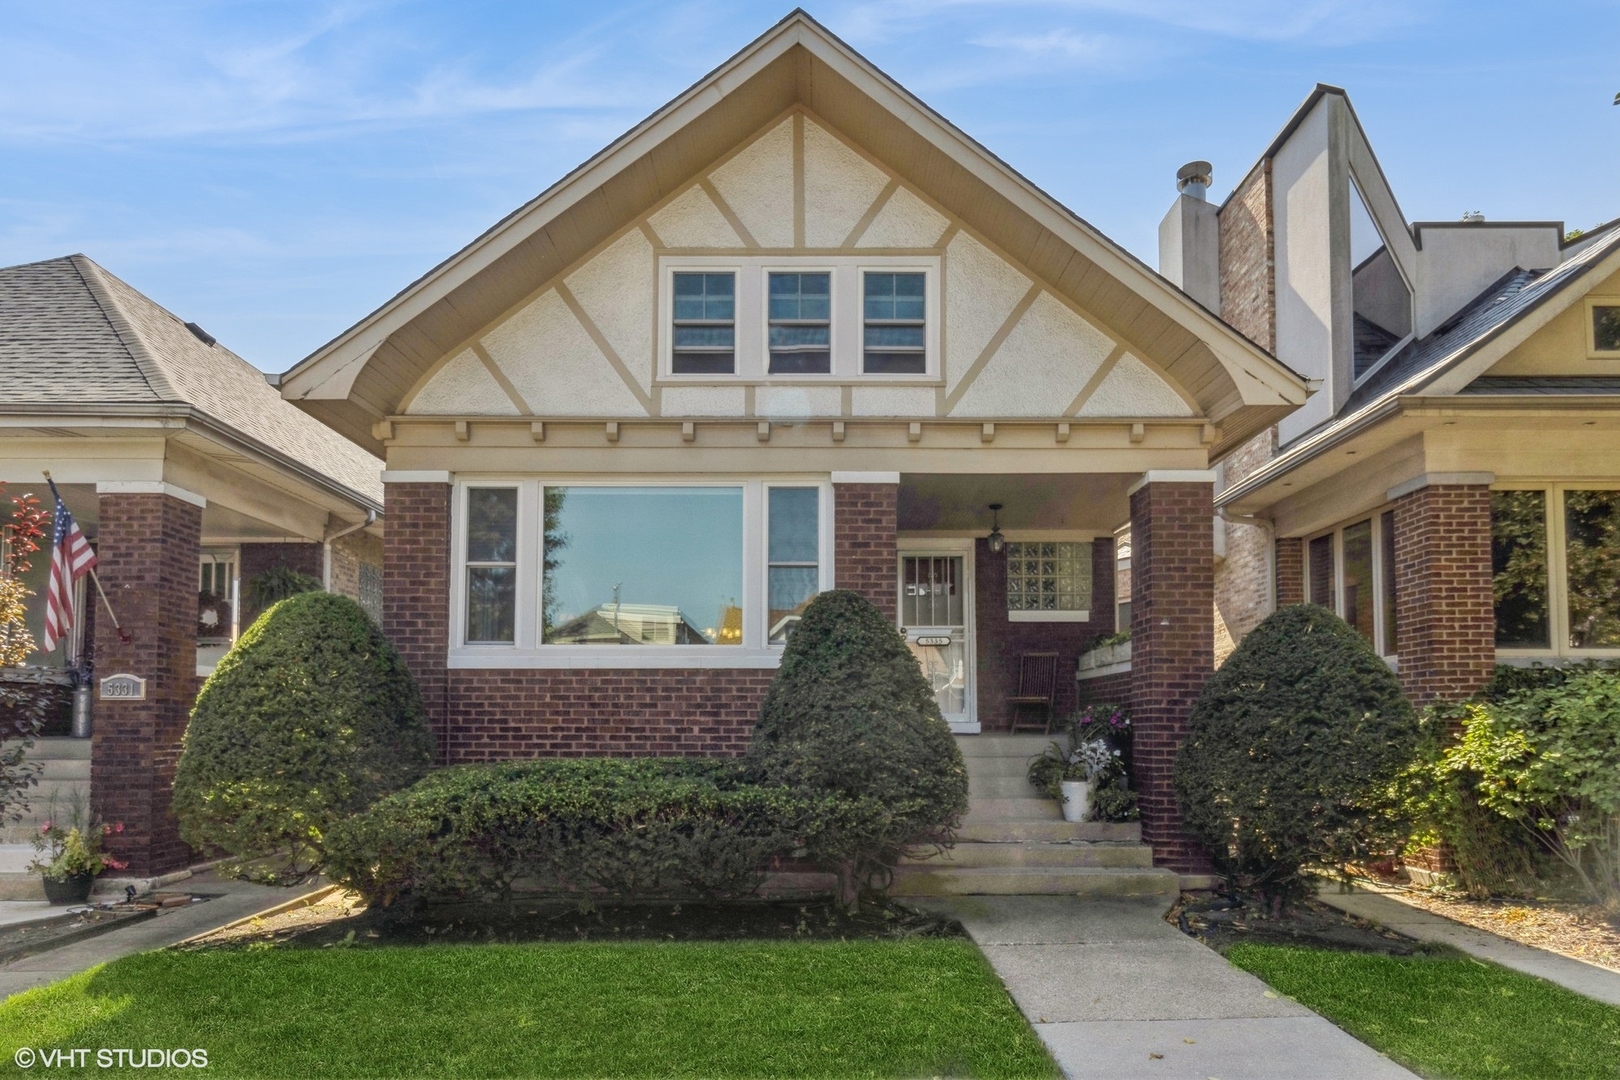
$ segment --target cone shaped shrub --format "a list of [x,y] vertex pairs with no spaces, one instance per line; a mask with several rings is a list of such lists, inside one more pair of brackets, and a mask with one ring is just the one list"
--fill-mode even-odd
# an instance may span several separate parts
[[1307,886],[1300,869],[1311,864],[1329,867],[1398,851],[1406,833],[1392,789],[1417,750],[1417,721],[1395,675],[1354,629],[1325,607],[1303,604],[1281,608],[1250,632],[1208,683],[1197,701],[1176,765],[1175,784],[1185,827],[1208,848],[1218,866],[1242,888],[1256,889],[1277,904],[1303,895]]
[[762,781],[820,793],[877,801],[886,813],[847,830],[827,830],[810,841],[812,858],[838,870],[842,902],[855,903],[859,884],[885,872],[909,848],[947,842],[967,807],[967,776],[962,757],[917,662],[896,627],[875,606],[855,592],[840,590],[822,593],[811,602],[785,648],[782,662],[768,693],[748,751],[749,770]]
[[183,838],[195,847],[220,850],[245,860],[258,860],[255,876],[289,880],[303,876],[321,863],[323,838],[333,824],[425,775],[431,762],[432,743],[417,685],[394,648],[354,600],[326,593],[303,593],[277,603],[256,620],[207,680],[193,710],[175,780],[174,806]]

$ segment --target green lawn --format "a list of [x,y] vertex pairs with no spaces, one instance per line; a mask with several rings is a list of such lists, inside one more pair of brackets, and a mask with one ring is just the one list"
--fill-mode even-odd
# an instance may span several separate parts
[[1402,957],[1243,943],[1227,951],[1229,960],[1323,1015],[1358,1038],[1424,1076],[1457,1080],[1510,1077],[1543,1080],[1620,1079],[1620,1010],[1538,979],[1466,957]]
[[210,1076],[315,1077],[630,1077],[911,1076],[1052,1077],[1056,1069],[981,955],[965,940],[920,939],[910,941],[464,945],[148,953],[131,957],[0,1004],[0,1069],[16,1074],[12,1061],[16,1047],[205,1048]]

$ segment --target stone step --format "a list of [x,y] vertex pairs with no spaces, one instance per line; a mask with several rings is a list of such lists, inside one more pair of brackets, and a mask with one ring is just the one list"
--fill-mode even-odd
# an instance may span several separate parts
[[970,761],[979,758],[1022,757],[1026,760],[1038,754],[1053,741],[1052,737],[1039,734],[1027,735],[989,735],[961,736],[957,738],[957,744],[964,758]]
[[1061,819],[1061,806],[1056,800],[1032,796],[1026,797],[990,798],[971,798],[965,823],[1012,821],[1039,821]]
[[1150,868],[1152,864],[1152,849],[1139,844],[1081,843],[968,843],[959,843],[939,856],[904,861],[901,865],[908,867],[942,868],[1039,867],[1053,868],[1078,867]]
[[88,782],[91,776],[91,761],[87,758],[49,758],[41,760],[30,757],[29,761],[41,765],[40,777],[41,781],[81,780]]
[[1167,899],[1179,893],[1179,877],[1172,871],[1163,869],[1084,867],[1058,868],[963,868],[903,866],[896,869],[891,894],[904,897],[959,895],[1072,895],[1091,898],[1152,897]]
[[970,800],[1044,798],[1040,792],[1030,784],[1026,776],[1021,773],[1017,775],[983,776],[971,771],[969,775],[969,790]]
[[1026,776],[1030,758],[1023,756],[1000,757],[964,759],[969,777]]
[[1039,821],[966,821],[957,831],[958,843],[1004,843],[1088,841],[1095,842],[1140,843],[1140,823],[1067,822],[1060,819]]
[[92,740],[67,737],[43,737],[36,740],[28,755],[29,761],[64,760],[90,760],[91,754]]

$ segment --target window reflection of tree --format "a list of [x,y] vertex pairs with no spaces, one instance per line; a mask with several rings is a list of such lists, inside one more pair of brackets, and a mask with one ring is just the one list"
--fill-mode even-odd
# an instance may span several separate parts
[[560,554],[569,544],[569,537],[561,529],[561,514],[566,496],[566,488],[545,487],[543,491],[542,619],[543,631],[542,640],[547,640],[555,627],[555,613],[556,599],[553,586],[553,572],[561,566]]
[[1569,602],[1569,646],[1575,648],[1620,647],[1620,491],[1572,490],[1565,492],[1566,561]]

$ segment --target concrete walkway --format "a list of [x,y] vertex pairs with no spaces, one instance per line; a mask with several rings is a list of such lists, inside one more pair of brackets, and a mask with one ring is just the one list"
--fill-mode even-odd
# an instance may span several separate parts
[[927,901],[927,907],[959,919],[993,966],[1068,1078],[1075,1080],[1391,1080],[1414,1075],[1297,1003],[1283,996],[1162,920],[1163,901],[1111,901],[1062,896],[965,896]]
[[162,948],[292,900],[315,886],[291,889],[270,887],[218,878],[205,872],[170,886],[175,891],[218,894],[213,900],[170,911],[86,940],[0,965],[0,999],[65,978],[94,966],[137,952]]
[[1335,885],[1319,890],[1317,900],[1420,941],[1448,945],[1474,956],[1554,983],[1604,1003],[1620,1007],[1620,974],[1570,957],[1518,943],[1404,903],[1390,895],[1359,888],[1343,895]]

